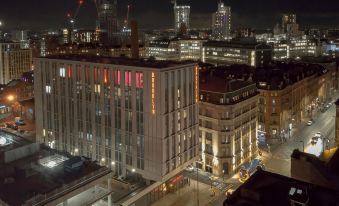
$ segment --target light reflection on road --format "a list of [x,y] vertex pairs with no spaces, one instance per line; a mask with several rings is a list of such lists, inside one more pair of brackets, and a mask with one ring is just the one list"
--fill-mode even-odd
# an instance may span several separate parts
[[323,142],[322,142],[323,140],[322,139],[318,139],[317,143],[314,145],[313,145],[309,142],[307,146],[305,148],[305,152],[311,154],[312,154],[318,157],[321,155],[323,148]]

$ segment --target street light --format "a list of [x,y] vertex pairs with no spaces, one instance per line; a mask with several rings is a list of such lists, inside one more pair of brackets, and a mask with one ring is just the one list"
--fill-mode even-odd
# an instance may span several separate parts
[[303,152],[305,152],[304,149],[304,141],[301,140],[300,143],[302,143],[303,148]]
[[323,154],[325,150],[325,140],[326,138],[328,144],[330,141],[330,139],[326,137],[324,137],[322,138],[322,142],[323,146],[322,144],[323,148]]
[[9,95],[8,97],[7,95],[7,100],[9,101],[13,101],[14,100],[14,96],[13,95]]

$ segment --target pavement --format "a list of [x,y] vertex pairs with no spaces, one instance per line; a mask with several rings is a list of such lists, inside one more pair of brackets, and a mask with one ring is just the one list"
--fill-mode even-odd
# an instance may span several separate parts
[[216,205],[213,203],[221,194],[221,192],[216,190],[214,193],[210,188],[210,185],[203,183],[199,182],[197,191],[197,181],[193,180],[190,180],[190,184],[187,186],[178,190],[178,191],[168,194],[164,197],[152,204],[152,206],[177,206],[181,205],[186,206],[195,206]]
[[[21,136],[31,141],[35,141],[35,122],[32,120],[27,119],[23,118],[25,123],[25,125],[20,125],[18,126],[18,130],[14,130],[9,128],[3,128],[3,129],[16,135]],[[0,118],[0,124],[10,123],[11,124],[15,124],[14,120],[17,115],[17,114],[12,113],[8,113],[5,115],[1,115]],[[21,131],[21,132],[18,131],[22,130]]]
[[303,122],[295,128],[291,138],[286,139],[286,142],[281,143],[277,145],[271,147],[270,153],[264,154],[262,158],[265,165],[266,170],[283,175],[290,177],[291,176],[290,172],[291,162],[290,157],[294,149],[300,149],[298,150],[303,151],[319,156],[323,149],[322,139],[319,139],[315,145],[311,144],[312,137],[314,137],[317,132],[321,132],[322,137],[328,138],[330,141],[324,146],[333,146],[334,144],[335,129],[334,129],[336,109],[334,103],[332,105],[326,112],[322,113],[320,111],[314,116],[313,120],[313,124],[309,126],[304,122]]
[[[107,189],[100,187],[92,187],[86,191],[79,194],[71,198],[67,201],[67,206],[85,206],[89,203],[107,193]],[[103,201],[99,201],[97,204],[93,204],[98,206],[104,204],[105,204]],[[106,206],[107,205],[107,201],[106,204]]]

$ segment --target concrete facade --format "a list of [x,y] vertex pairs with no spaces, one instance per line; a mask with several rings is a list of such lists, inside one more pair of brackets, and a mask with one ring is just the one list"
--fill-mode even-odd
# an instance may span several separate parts
[[[36,129],[37,141],[59,150],[64,150],[76,155],[83,155],[91,158],[112,169],[115,175],[123,177],[134,172],[140,174],[146,179],[157,181],[163,181],[175,175],[194,161],[198,153],[198,67],[194,64],[170,64],[157,68],[156,64],[148,66],[138,62],[131,66],[131,62],[127,59],[102,58],[98,57],[86,60],[86,57],[76,58],[50,58],[35,58],[35,67]],[[126,66],[120,60],[130,66]]]
[[6,84],[9,82],[14,79],[18,79],[21,77],[22,73],[30,71],[32,66],[32,51],[29,49],[21,49],[20,44],[21,43],[0,43],[0,84]]

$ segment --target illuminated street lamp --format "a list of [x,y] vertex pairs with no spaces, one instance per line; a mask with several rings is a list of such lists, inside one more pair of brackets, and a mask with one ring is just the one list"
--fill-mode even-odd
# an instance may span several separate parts
[[7,100],[9,101],[13,101],[14,100],[14,96],[13,95],[9,95],[8,97],[7,95]]
[[302,143],[303,148],[303,152],[305,152],[305,148],[304,141],[301,140],[300,143]]

